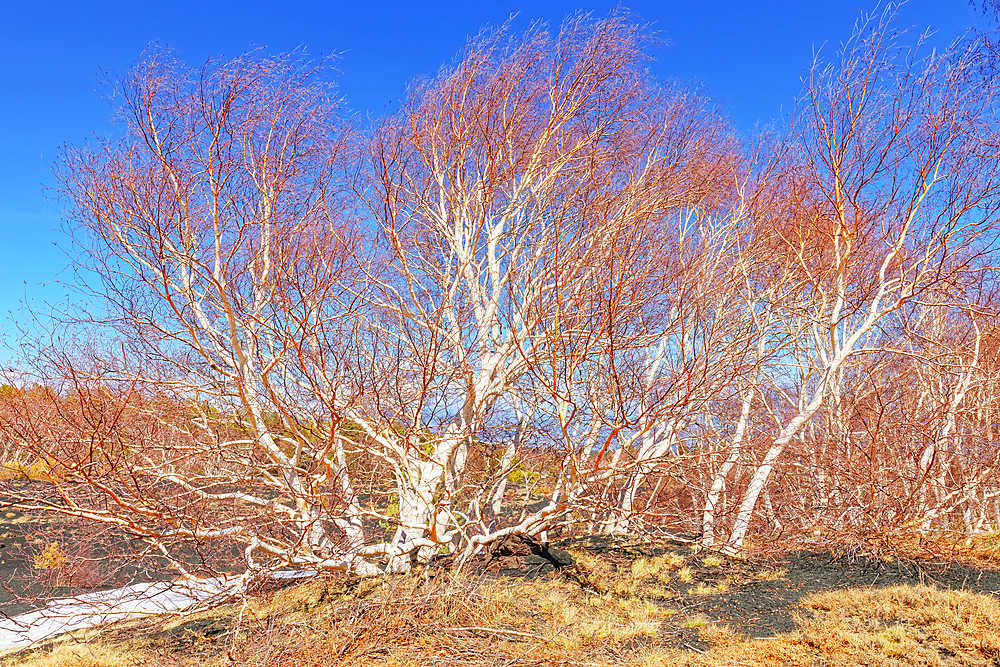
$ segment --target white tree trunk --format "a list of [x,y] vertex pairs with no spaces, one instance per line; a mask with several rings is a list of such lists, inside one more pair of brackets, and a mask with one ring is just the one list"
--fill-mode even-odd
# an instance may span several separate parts
[[725,549],[729,553],[735,553],[741,549],[758,499],[778,459],[786,446],[821,407],[825,394],[824,388],[821,384],[812,400],[799,415],[793,418],[774,441],[762,461],[753,474],[738,511],[736,520]]
[[751,388],[743,393],[740,417],[731,443],[729,455],[716,474],[706,500],[702,520],[702,544],[709,547],[714,545],[715,536],[716,509],[730,472],[740,458],[748,424],[754,392]]

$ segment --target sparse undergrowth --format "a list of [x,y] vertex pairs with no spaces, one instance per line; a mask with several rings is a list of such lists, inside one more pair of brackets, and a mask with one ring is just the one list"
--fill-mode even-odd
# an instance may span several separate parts
[[671,550],[654,550],[627,543],[604,544],[582,540],[572,550],[576,564],[557,573],[529,580],[437,570],[377,579],[324,578],[283,590],[256,593],[235,604],[184,617],[148,619],[82,635],[8,657],[4,665],[110,667],[138,665],[208,666],[213,665],[468,665],[677,665],[696,667],[723,665],[879,665],[1000,665],[1000,605],[992,595],[920,584],[848,588],[805,594],[792,611],[795,628],[772,637],[748,637],[723,620],[712,603],[755,587],[794,586],[795,559],[783,564],[741,562],[675,545]]

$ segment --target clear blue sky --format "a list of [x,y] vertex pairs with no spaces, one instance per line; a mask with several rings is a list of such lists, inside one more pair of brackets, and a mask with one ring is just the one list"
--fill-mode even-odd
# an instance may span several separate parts
[[[188,64],[199,64],[211,55],[235,55],[256,44],[277,52],[303,47],[312,54],[341,53],[339,87],[354,113],[376,117],[393,108],[409,82],[452,60],[468,37],[517,13],[513,24],[520,29],[537,19],[555,25],[578,9],[605,16],[616,3],[588,0],[374,1],[319,0],[294,2],[183,0],[168,2],[1,0],[0,10],[0,363],[11,355],[3,346],[15,344],[15,322],[24,321],[25,298],[35,307],[66,298],[59,281],[66,276],[68,243],[55,202],[46,190],[52,183],[50,168],[62,143],[82,143],[95,133],[108,133],[110,108],[99,90],[100,72],[124,73],[150,41],[174,47]],[[698,82],[725,107],[739,129],[749,133],[756,122],[776,118],[791,107],[815,47],[831,51],[849,35],[856,20],[875,3],[837,0],[724,1],[720,0],[635,0],[625,5],[660,32],[666,43],[652,66],[659,76]],[[938,29],[937,42],[949,41],[979,18],[966,0],[912,0],[900,9],[901,26]]]

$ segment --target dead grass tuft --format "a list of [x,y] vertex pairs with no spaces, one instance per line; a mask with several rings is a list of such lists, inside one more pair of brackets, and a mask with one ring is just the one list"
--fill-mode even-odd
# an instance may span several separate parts
[[0,481],[12,479],[23,479],[27,481],[49,481],[54,478],[58,478],[58,476],[53,470],[52,466],[42,459],[37,459],[32,463],[23,458],[19,459],[13,459],[0,463]]
[[769,570],[763,570],[759,571],[754,575],[759,579],[765,581],[774,581],[784,579],[787,575],[787,570],[783,569],[771,569]]
[[671,573],[677,570],[683,566],[685,562],[684,558],[678,554],[668,553],[661,556],[650,558],[639,558],[633,561],[631,565],[631,572],[634,578],[644,578],[648,577],[657,578],[665,582],[671,580]]
[[702,564],[706,567],[718,567],[724,564],[724,559],[719,556],[711,555],[702,559]]

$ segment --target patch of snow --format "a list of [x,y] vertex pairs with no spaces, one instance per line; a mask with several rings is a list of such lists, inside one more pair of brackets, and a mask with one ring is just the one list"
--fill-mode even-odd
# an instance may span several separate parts
[[[16,616],[0,619],[0,651],[24,647],[72,631],[139,617],[174,612],[182,612],[194,606],[240,593],[245,588],[245,579],[241,577],[156,582],[136,584],[117,589],[86,594],[74,597],[49,600],[44,608]],[[280,571],[270,574],[273,579],[310,578],[317,572],[303,571]]]

